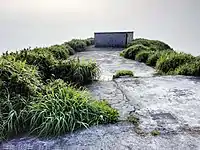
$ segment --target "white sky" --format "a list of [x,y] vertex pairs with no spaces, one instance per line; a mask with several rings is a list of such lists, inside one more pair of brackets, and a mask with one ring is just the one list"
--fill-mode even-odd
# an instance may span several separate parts
[[57,43],[61,43],[72,38],[83,38],[93,36],[93,31],[110,31],[133,30],[135,31],[135,36],[140,37],[163,40],[169,43],[173,47],[178,50],[183,51],[197,55],[200,54],[200,51],[198,43],[200,42],[200,0],[0,0],[0,51],[14,49],[22,48],[30,46],[34,47],[37,46],[48,45]]

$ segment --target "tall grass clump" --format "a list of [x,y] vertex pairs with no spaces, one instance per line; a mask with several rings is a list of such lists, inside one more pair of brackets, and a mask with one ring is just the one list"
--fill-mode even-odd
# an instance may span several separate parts
[[76,53],[74,49],[70,46],[68,46],[70,45],[66,42],[61,45],[65,47],[65,49],[69,50],[68,51],[69,55],[74,55]]
[[[69,56],[74,54],[75,50],[79,51],[83,42],[83,48],[87,45],[91,45],[92,39],[83,40],[76,41],[73,48],[67,43],[60,45],[55,45],[50,47],[29,49],[25,49],[14,53],[14,52],[9,53],[7,52],[0,57],[0,142],[6,139],[23,133],[32,134],[39,136],[55,136],[63,134],[67,132],[71,132],[80,128],[87,127],[94,125],[105,123],[112,123],[117,121],[118,113],[115,109],[111,108],[106,101],[95,101],[88,92],[81,86],[91,82],[99,78],[99,66],[94,62],[85,62],[78,59],[69,59]],[[80,90],[76,88],[80,86]]]
[[45,53],[41,53],[43,52],[38,53],[33,51],[34,52],[30,51],[32,52],[23,51],[25,52],[22,52],[18,55],[16,57],[17,60],[26,61],[27,64],[32,65],[38,67],[38,72],[39,70],[40,75],[44,81],[45,81],[50,78],[51,78],[51,66],[57,63],[57,60],[53,57],[54,56],[48,53],[49,52]]
[[138,53],[135,58],[136,61],[142,62],[146,63],[149,57],[153,52],[151,51],[142,51]]
[[146,63],[148,65],[156,68],[159,74],[180,75],[199,76],[199,66],[200,58],[199,56],[195,57],[189,54],[176,52],[167,44],[163,42],[157,40],[153,40],[143,39],[139,38],[141,39],[136,39],[131,42],[131,43],[127,45],[127,48],[120,53],[120,55],[126,58],[135,60],[137,61]]
[[161,41],[156,40],[152,40],[140,38],[136,39],[134,39],[129,45],[128,43],[128,47],[135,45],[141,45],[145,46],[149,48],[155,49],[157,51],[167,50],[171,49],[172,51],[172,48],[167,44]]
[[8,90],[10,94],[19,94],[25,96],[31,95],[36,93],[37,90],[41,88],[40,85],[40,77],[38,72],[37,67],[30,65],[26,64],[26,62],[24,61],[15,60],[15,59],[11,57],[6,59],[2,58],[0,60],[0,77],[1,87],[2,87]]
[[74,49],[75,52],[78,52],[85,51],[87,47],[87,44],[85,40],[78,39],[74,39],[66,43],[67,44]]
[[[150,54],[156,53],[158,51],[173,51],[171,47],[165,43],[157,40],[153,40],[138,38],[140,39],[136,39],[132,41],[132,42],[128,44],[126,49],[121,52],[120,55],[126,58],[132,59],[134,60],[136,59],[136,55],[138,54],[138,58],[145,56],[147,56],[147,52],[149,55],[151,51],[152,53]],[[141,52],[141,53],[139,56],[138,52],[139,53]],[[142,52],[140,51],[144,51]]]
[[200,60],[198,60],[194,61],[196,60],[193,61],[189,63],[184,64],[176,68],[175,73],[176,74],[180,75],[195,76],[200,76]]
[[19,133],[24,132],[25,126],[24,122],[26,118],[23,112],[27,106],[31,101],[30,97],[32,96],[36,96],[38,92],[42,91],[43,85],[36,67],[29,65],[28,65],[24,62],[20,61],[16,61],[12,56],[10,56],[6,58],[8,59],[2,58],[0,60],[0,97],[1,101],[0,102],[0,119],[1,123],[0,128],[0,135],[1,139],[14,135],[16,135]]
[[156,52],[151,54],[148,58],[146,64],[150,66],[156,66],[157,61],[161,56],[164,52],[165,51],[156,51]]
[[[75,130],[82,128],[88,128],[89,126],[96,125],[104,123],[112,123],[117,121],[118,116],[118,112],[114,109],[109,106],[107,102],[103,101],[97,101],[93,99],[87,91],[83,91],[75,89],[72,87],[68,86],[61,80],[57,80],[55,85],[53,82],[53,89],[52,86],[52,82],[49,86],[48,84],[46,90],[46,95],[39,97],[29,106],[30,124],[31,128],[30,129],[30,134],[35,134],[41,136],[54,136],[61,135],[68,132],[72,132]],[[55,86],[58,85],[58,87]]]
[[98,65],[94,62],[87,62],[81,61],[78,59],[70,59],[66,61],[61,61],[58,63],[52,66],[51,70],[51,74],[53,75],[55,79],[62,79],[66,82],[70,82],[75,83],[81,85],[87,84],[99,78],[99,69]]
[[135,60],[135,56],[140,52],[142,51],[146,51],[148,48],[142,45],[134,45],[130,47],[129,47],[126,49],[122,51],[120,55],[126,58]]
[[195,57],[189,54],[181,53],[171,52],[173,53],[167,53],[161,56],[157,62],[156,66],[157,70],[158,70],[162,73],[167,73],[171,74],[172,73],[173,75],[173,71],[178,67],[186,63],[189,63],[193,61],[194,59],[195,61]]
[[70,51],[66,46],[62,45],[54,45],[48,48],[48,50],[52,53],[54,58],[60,60],[64,60],[68,59],[71,52]]
[[87,38],[85,41],[87,46],[95,45],[94,44],[94,38]]

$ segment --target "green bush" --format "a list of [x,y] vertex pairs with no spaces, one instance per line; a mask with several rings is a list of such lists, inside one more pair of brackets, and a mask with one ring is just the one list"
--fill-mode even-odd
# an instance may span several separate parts
[[118,70],[114,76],[113,74],[113,79],[118,78],[122,76],[128,76],[133,77],[134,75],[132,71],[128,70],[119,70],[119,72]]
[[151,48],[152,51],[154,49],[156,51],[168,50],[171,49],[172,51],[172,48],[167,44],[163,42],[156,40],[152,40],[139,38],[134,40],[129,44],[128,43],[128,47],[135,45],[142,45],[146,47]]
[[26,61],[27,64],[37,66],[35,67],[39,67],[38,68],[40,75],[45,82],[46,80],[51,78],[51,66],[57,63],[56,59],[51,55],[47,53],[40,53],[32,52],[28,52],[24,51],[26,52],[22,52],[17,56],[16,57],[17,60]]
[[135,60],[135,56],[140,52],[143,51],[147,51],[148,48],[142,45],[134,45],[130,47],[129,47],[126,49],[122,51],[120,55],[126,58]]
[[183,65],[182,65],[177,68],[176,69],[174,73],[175,74],[180,75],[195,76],[200,76],[200,62],[199,60],[195,61],[194,59],[194,62],[187,63]]
[[151,51],[142,51],[138,53],[135,58],[136,61],[142,62],[146,63],[149,57],[153,52]]
[[68,49],[67,50],[66,46],[62,45],[54,45],[48,48],[48,50],[52,53],[54,58],[58,60],[65,60],[69,58],[70,53]]
[[[30,124],[31,130],[30,128],[30,133],[35,134],[41,136],[55,136],[63,134],[67,132],[71,132],[78,129],[83,127],[88,128],[89,126],[96,125],[104,123],[112,123],[117,121],[118,117],[118,112],[114,109],[109,106],[107,102],[103,101],[97,101],[93,100],[89,93],[86,91],[80,91],[68,86],[63,82],[58,84],[58,81],[55,81],[54,88],[52,88],[52,84],[46,89],[48,94],[37,98],[29,107]],[[56,84],[60,87],[55,87]]]
[[157,51],[153,53],[149,54],[151,55],[149,56],[147,61],[146,64],[152,66],[156,66],[157,60],[163,55],[167,53],[168,53],[172,52],[167,50],[165,51]]
[[82,85],[85,84],[89,83],[94,80],[98,79],[99,75],[99,68],[95,62],[87,62],[81,61],[78,59],[70,59],[66,61],[62,61],[54,65],[52,65],[51,72],[52,73],[55,79],[62,79],[66,82],[71,82]]
[[195,58],[195,57],[189,54],[182,53],[170,52],[172,53],[167,53],[161,56],[157,62],[156,66],[157,70],[158,70],[163,73],[168,73],[172,72],[178,67],[186,63],[188,63],[192,62]]
[[69,55],[74,55],[75,54],[75,50],[71,47],[70,48],[69,43],[68,45],[66,41],[64,44],[61,45],[65,47],[66,50],[67,48]]
[[1,58],[0,61],[0,86],[6,89],[12,94],[12,93],[19,94],[25,96],[31,95],[36,93],[36,92],[40,87],[40,77],[36,67],[29,65],[26,64],[26,62],[13,60],[13,58],[9,58],[7,59]]
[[66,43],[67,44],[74,49],[74,51],[78,52],[85,51],[87,46],[86,41],[84,40],[78,39],[74,39]]
[[24,62],[20,61],[16,61],[12,56],[8,56],[6,59],[1,57],[0,62],[0,116],[0,123],[1,121],[0,130],[0,140],[9,136],[15,135],[24,131],[25,128],[23,122],[26,118],[22,113],[25,108],[31,101],[30,97],[33,96],[37,96],[38,92],[42,91],[43,85],[36,67],[29,65],[28,65]]
[[94,38],[89,38],[85,40],[87,46],[95,45],[94,44]]
[[23,133],[27,130],[26,122],[27,116],[27,114],[25,114],[27,105],[30,103],[30,99],[27,98],[19,95],[20,94],[16,95],[11,94],[6,90],[2,90],[1,88],[0,96],[1,100],[0,107],[0,143],[2,139],[3,140],[4,140],[10,137],[12,137],[18,134]]

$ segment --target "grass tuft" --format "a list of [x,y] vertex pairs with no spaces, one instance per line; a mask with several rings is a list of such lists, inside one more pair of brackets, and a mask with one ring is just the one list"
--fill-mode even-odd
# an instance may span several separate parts
[[[118,116],[118,112],[114,109],[110,107],[106,101],[98,101],[94,100],[86,90],[78,90],[72,87],[67,86],[63,81],[54,81],[58,83],[55,83],[52,89],[52,82],[49,86],[48,84],[46,90],[46,95],[36,98],[33,103],[29,106],[30,125],[30,133],[35,134],[41,136],[56,136],[82,128],[87,128],[93,125],[96,125],[104,123],[112,123],[117,121]],[[58,84],[58,87],[54,86]]]
[[119,72],[118,70],[114,76],[113,74],[113,79],[118,78],[122,76],[128,76],[133,77],[134,75],[134,73],[132,71],[128,70],[119,70]]
[[127,120],[137,126],[139,126],[139,120],[140,122],[139,118],[133,115],[129,115],[131,116],[128,116]]
[[161,134],[160,131],[156,130],[152,130],[154,131],[151,131],[151,135],[154,136],[159,136]]

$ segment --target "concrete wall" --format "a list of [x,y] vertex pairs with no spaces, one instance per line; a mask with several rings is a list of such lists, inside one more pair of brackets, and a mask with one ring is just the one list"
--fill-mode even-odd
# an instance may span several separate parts
[[107,32],[104,32],[100,33],[95,33],[95,47],[125,47],[127,43],[130,43],[132,41],[133,37],[133,32],[109,32],[105,33]]
[[127,44],[131,43],[133,39],[133,33],[129,32],[131,33],[127,33]]
[[124,33],[96,33],[95,36],[95,46],[98,47],[122,47],[126,45],[126,34]]

